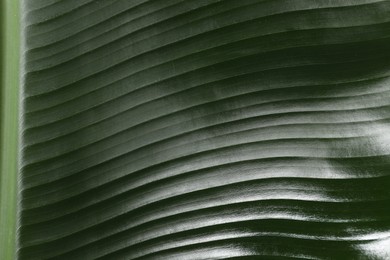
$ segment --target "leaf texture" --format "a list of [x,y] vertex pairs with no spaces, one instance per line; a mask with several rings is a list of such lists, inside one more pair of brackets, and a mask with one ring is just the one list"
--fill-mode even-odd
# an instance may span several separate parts
[[297,259],[390,259],[390,5],[390,1],[366,0],[118,0],[23,0],[23,55],[22,132],[19,249],[19,259]]

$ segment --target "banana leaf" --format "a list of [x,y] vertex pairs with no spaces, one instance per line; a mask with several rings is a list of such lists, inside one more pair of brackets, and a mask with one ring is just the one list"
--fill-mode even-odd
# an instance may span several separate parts
[[2,28],[2,143],[0,259],[340,259],[390,259],[390,0],[54,0],[23,0],[19,1],[5,0],[1,11],[6,22]]

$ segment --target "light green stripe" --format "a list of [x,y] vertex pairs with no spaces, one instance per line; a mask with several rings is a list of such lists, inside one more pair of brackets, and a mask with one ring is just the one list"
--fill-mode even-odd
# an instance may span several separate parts
[[1,65],[1,147],[1,151],[0,200],[0,259],[4,260],[15,259],[16,243],[16,219],[17,197],[17,180],[18,142],[18,107],[19,77],[19,52],[20,48],[19,7],[19,0],[1,0]]

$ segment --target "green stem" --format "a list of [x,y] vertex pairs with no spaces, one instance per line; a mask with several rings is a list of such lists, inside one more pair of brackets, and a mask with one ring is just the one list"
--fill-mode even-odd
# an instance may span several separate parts
[[16,259],[16,250],[17,194],[18,154],[18,130],[19,70],[20,36],[20,29],[19,0],[1,0],[0,11],[0,20],[1,29],[0,34],[1,38],[0,42],[1,52],[1,94],[0,109],[1,115],[0,136],[1,140],[0,159],[0,233],[0,260]]

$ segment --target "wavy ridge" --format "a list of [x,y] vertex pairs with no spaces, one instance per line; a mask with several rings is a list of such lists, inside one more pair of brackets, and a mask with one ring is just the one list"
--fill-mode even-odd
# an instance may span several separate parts
[[263,0],[233,1],[229,0],[105,1],[24,1],[23,30],[25,41],[22,52],[24,65],[21,167],[21,205],[19,259],[259,259],[335,259],[382,258],[390,255],[386,248],[390,235],[390,135],[389,76],[390,0],[331,1],[319,0]]

